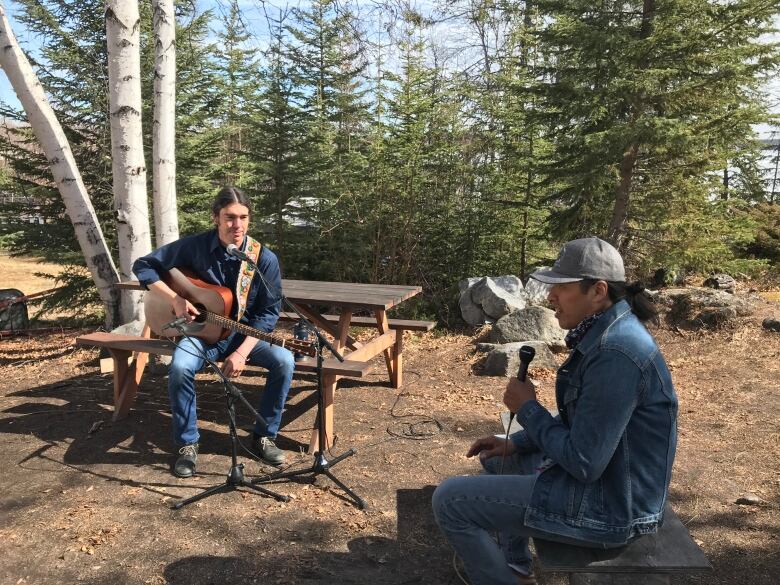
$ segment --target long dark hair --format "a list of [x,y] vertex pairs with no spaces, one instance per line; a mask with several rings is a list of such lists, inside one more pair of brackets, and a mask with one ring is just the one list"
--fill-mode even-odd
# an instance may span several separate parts
[[221,210],[231,204],[238,203],[247,207],[251,216],[251,203],[249,197],[239,188],[231,186],[226,186],[219,191],[214,200],[211,207],[213,216],[218,217]]
[[[639,320],[644,323],[649,321],[658,324],[658,311],[651,297],[645,290],[643,285],[638,281],[631,284],[625,282],[611,281],[605,281],[608,286],[608,294],[611,301],[615,303],[622,299],[626,300],[630,306],[632,311]],[[599,280],[597,279],[583,279],[580,283],[581,290],[585,292]]]

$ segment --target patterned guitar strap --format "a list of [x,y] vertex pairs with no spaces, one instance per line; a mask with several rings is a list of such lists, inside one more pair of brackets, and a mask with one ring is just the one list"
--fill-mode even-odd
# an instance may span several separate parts
[[[240,321],[246,309],[247,300],[254,274],[254,268],[250,266],[248,262],[242,261],[236,285],[236,289],[235,293],[238,305],[236,321]],[[247,235],[246,240],[246,247],[244,251],[256,265],[260,256],[262,249],[262,244]]]

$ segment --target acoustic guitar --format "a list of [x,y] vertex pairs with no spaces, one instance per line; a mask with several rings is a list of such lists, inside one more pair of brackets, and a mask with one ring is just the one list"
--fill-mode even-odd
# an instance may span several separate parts
[[[233,331],[268,342],[308,356],[316,357],[316,349],[312,343],[294,338],[285,338],[264,332],[229,318],[233,302],[233,292],[228,288],[204,282],[186,268],[174,268],[163,275],[163,280],[172,290],[195,306],[200,313],[193,321],[182,325],[183,332],[190,336],[199,338],[209,343],[214,343],[225,338]],[[160,337],[180,337],[183,333],[175,328],[165,327],[176,318],[168,299],[150,289],[144,296],[144,303],[146,320],[152,331]]]

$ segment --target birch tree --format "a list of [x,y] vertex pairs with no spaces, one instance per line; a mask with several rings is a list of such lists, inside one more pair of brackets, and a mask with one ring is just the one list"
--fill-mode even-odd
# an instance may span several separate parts
[[153,202],[155,233],[155,242],[158,247],[176,240],[179,236],[178,225],[176,187],[175,134],[175,97],[176,73],[175,19],[173,0],[152,0],[155,50],[154,99],[154,114],[152,152],[153,168]]
[[77,167],[67,139],[28,60],[19,46],[7,19],[4,4],[0,1],[0,63],[27,115],[30,125],[46,156],[55,182],[65,204],[68,215],[73,225],[83,256],[105,306],[106,326],[110,328],[116,325],[119,315],[119,296],[115,286],[119,277],[82,178]]
[[[142,104],[140,66],[140,19],[137,1],[119,0],[107,0],[105,15],[108,56],[109,88],[109,105],[111,132],[113,188],[114,193],[121,279],[126,281],[132,278],[131,266],[135,259],[148,253],[151,249],[146,187],[146,171],[143,149],[141,116]],[[121,313],[124,322],[140,318],[142,314],[141,293],[137,291],[123,291]]]

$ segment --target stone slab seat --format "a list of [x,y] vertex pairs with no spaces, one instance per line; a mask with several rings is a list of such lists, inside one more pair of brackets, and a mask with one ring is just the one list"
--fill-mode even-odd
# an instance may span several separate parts
[[703,552],[693,540],[688,530],[667,503],[664,513],[664,522],[657,533],[643,536],[624,547],[613,549],[597,549],[559,543],[534,538],[534,544],[542,572],[556,572],[569,573],[569,585],[669,585],[669,574],[712,571],[712,566]]
[[[402,319],[388,319],[389,328],[395,330],[430,331],[435,327],[435,322],[431,321],[410,320]],[[378,327],[376,319],[372,317],[351,316],[350,326],[361,327]],[[296,321],[299,319],[298,315],[292,312],[282,312],[279,317],[280,321]],[[321,316],[330,323],[338,324],[340,316],[335,314],[326,314]]]
[[[105,332],[95,332],[76,337],[76,345],[84,347],[98,347],[117,350],[165,355],[172,355],[175,348],[174,342],[164,339],[156,339]],[[326,373],[342,376],[361,378],[371,371],[372,365],[367,362],[345,360],[345,362],[340,362],[334,358],[328,358],[324,360],[324,369]],[[303,371],[316,371],[316,362],[315,358],[306,357],[296,363],[296,370]],[[248,366],[246,367],[251,370],[263,368]]]

